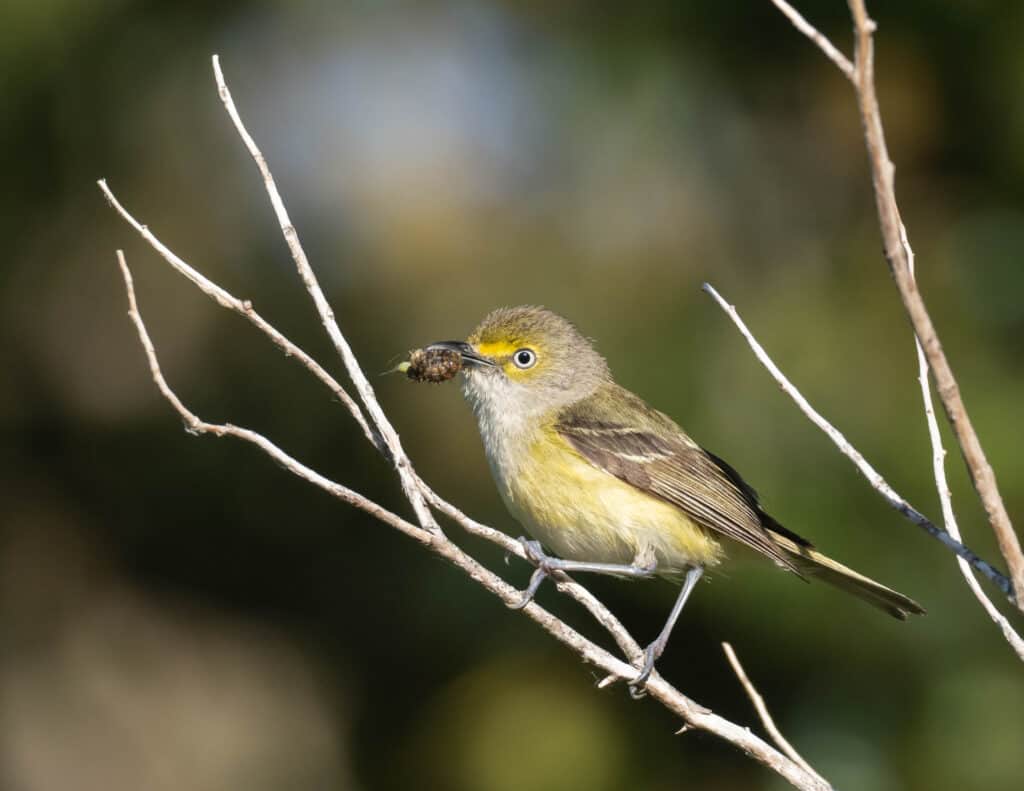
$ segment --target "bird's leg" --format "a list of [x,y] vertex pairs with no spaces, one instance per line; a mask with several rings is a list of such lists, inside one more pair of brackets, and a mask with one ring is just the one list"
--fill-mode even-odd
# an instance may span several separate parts
[[511,605],[512,609],[520,609],[526,606],[533,598],[544,579],[556,571],[567,572],[588,572],[636,578],[652,577],[656,569],[656,561],[652,560],[645,562],[639,557],[631,564],[618,564],[563,560],[545,554],[540,542],[520,537],[520,542],[523,546],[526,558],[537,567],[519,602]]
[[666,647],[673,629],[682,611],[691,592],[703,573],[703,568],[699,566],[693,566],[687,572],[682,587],[665,624],[658,636],[644,651],[644,663],[638,676],[629,683],[630,695],[635,698],[641,698],[646,694],[644,688],[654,668],[655,663],[662,654]]

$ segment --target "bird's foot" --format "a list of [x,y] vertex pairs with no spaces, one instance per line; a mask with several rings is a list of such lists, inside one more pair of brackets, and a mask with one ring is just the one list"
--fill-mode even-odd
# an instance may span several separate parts
[[521,536],[519,540],[522,546],[527,560],[536,567],[528,585],[524,590],[519,601],[509,606],[511,609],[518,610],[523,608],[532,601],[543,580],[554,570],[551,562],[553,559],[546,555],[539,541],[531,540]]

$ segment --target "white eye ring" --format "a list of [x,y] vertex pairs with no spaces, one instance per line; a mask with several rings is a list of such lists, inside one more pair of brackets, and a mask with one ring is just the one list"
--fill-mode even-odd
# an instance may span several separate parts
[[516,351],[512,357],[513,362],[518,368],[523,370],[531,368],[536,362],[537,356],[533,350],[528,348],[523,348]]

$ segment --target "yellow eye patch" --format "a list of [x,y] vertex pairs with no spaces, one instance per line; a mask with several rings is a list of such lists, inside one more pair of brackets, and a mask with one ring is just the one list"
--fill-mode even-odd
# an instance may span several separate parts
[[476,349],[482,355],[497,360],[509,357],[522,346],[519,344],[503,340],[501,341],[484,342],[476,345]]

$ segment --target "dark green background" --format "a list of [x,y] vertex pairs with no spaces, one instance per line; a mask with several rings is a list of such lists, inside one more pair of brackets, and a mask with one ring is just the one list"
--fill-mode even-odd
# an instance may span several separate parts
[[[337,372],[338,367],[289,260],[256,172],[216,98],[208,56],[218,51],[242,115],[267,155],[301,237],[345,330],[423,477],[478,518],[517,534],[494,492],[470,414],[454,385],[428,388],[377,375],[412,346],[465,334],[495,305],[544,302],[596,338],[620,381],[678,419],[701,442],[745,473],[780,520],[841,560],[921,601],[930,615],[902,625],[822,586],[805,586],[763,562],[741,556],[700,586],[659,669],[685,691],[727,717],[759,727],[719,648],[731,640],[792,741],[836,785],[850,789],[1018,789],[1024,770],[1024,686],[1019,662],[967,592],[948,553],[889,509],[763,372],[726,318],[698,288],[709,279],[736,305],[788,375],[913,504],[938,517],[910,332],[883,259],[853,91],[836,69],[767,2],[542,3],[534,2],[13,2],[0,10],[1,142],[5,160],[0,229],[7,244],[0,276],[0,426],[4,467],[0,580],[0,785],[6,789],[572,789],[779,788],[782,782],[733,749],[704,734],[671,735],[678,724],[656,705],[594,688],[594,674],[527,621],[397,533],[295,480],[248,445],[189,437],[151,383],[127,311],[113,250],[124,247],[168,380],[203,418],[254,427],[315,468],[406,514],[394,476],[328,394],[249,327],[186,285],[106,206],[93,181],[104,176],[126,206],[184,258],[243,298]],[[918,256],[919,278],[1012,515],[1024,512],[1024,480],[1018,467],[1024,229],[1024,6],[1017,2],[875,4],[879,89],[903,214]],[[657,631],[675,593],[668,585],[592,580],[592,586],[644,641]],[[954,449],[949,473],[966,541],[987,559],[1000,560]],[[802,4],[839,46],[851,48],[845,5]],[[540,600],[590,634],[600,635],[576,607],[545,588]],[[522,583],[529,570],[467,540],[491,567]]]

